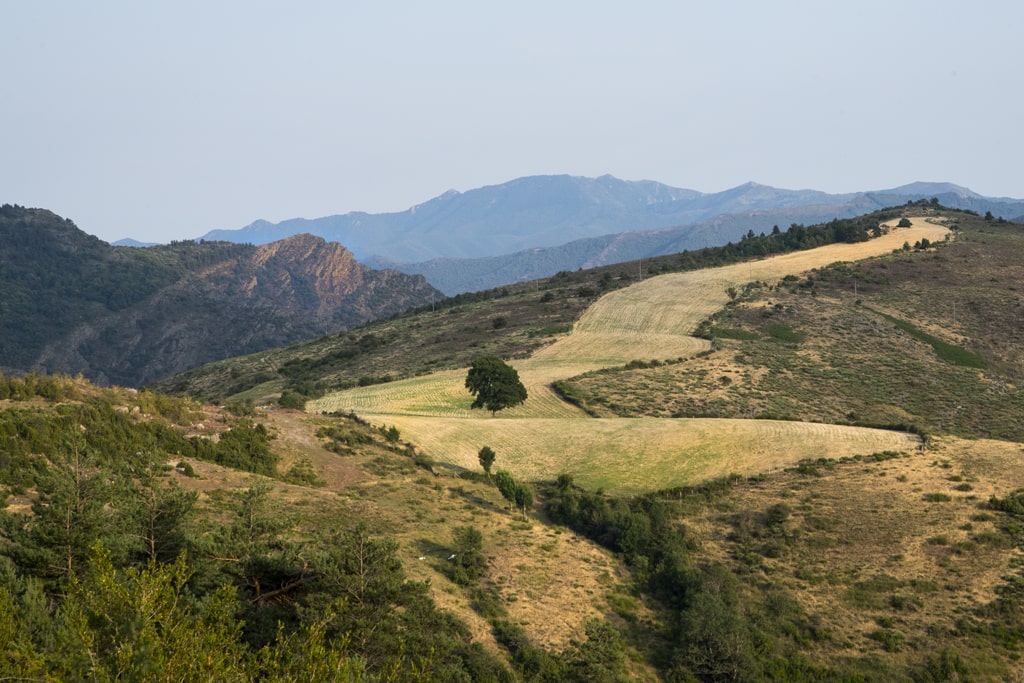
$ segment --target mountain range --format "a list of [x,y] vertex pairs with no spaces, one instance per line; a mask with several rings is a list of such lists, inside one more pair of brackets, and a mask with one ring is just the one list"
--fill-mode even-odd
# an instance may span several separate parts
[[750,182],[718,193],[703,193],[650,181],[625,181],[607,175],[596,178],[557,175],[526,177],[461,193],[453,190],[402,212],[375,214],[356,212],[313,219],[298,218],[275,223],[260,220],[238,230],[214,230],[203,239],[262,244],[304,231],[343,244],[363,263],[423,275],[432,285],[449,295],[485,289],[571,270],[720,245],[737,240],[750,231],[770,231],[774,225],[813,224],[862,215],[877,209],[935,197],[945,206],[1012,219],[1024,216],[1024,200],[986,197],[955,184],[917,182],[887,190],[834,194],[811,190],[785,190]]
[[41,371],[83,375],[99,383],[139,386],[206,362],[261,350],[348,328],[438,299],[441,295],[422,278],[390,270],[376,270],[360,263],[342,246],[311,235],[298,235],[260,246],[186,241],[144,249],[112,246],[79,230],[72,222],[45,210],[4,205],[0,210],[0,370],[6,372]]

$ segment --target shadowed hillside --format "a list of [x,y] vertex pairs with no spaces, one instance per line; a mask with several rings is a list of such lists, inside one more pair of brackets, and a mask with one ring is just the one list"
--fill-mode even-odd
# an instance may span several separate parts
[[4,205],[0,211],[0,366],[8,371],[36,370],[82,374],[104,384],[140,385],[213,360],[283,345],[297,340],[352,327],[440,297],[421,277],[390,271],[376,271],[358,263],[344,247],[307,235],[298,235],[283,241],[258,247],[220,242],[182,242],[147,248],[113,247],[78,230],[70,221],[43,210]]

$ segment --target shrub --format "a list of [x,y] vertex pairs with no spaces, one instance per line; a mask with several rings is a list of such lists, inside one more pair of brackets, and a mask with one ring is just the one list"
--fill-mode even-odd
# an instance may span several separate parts
[[284,390],[278,400],[279,407],[286,409],[304,410],[307,398],[300,393],[290,390]]
[[893,653],[901,651],[906,637],[901,632],[887,629],[880,629],[873,632],[869,635],[870,638],[882,644],[886,651]]
[[[1003,498],[998,498],[994,495],[990,497],[988,505],[990,508],[1016,516],[1024,516],[1024,489],[1019,489]],[[988,520],[978,520],[982,522]]]
[[433,468],[435,463],[433,459],[428,454],[419,453],[414,456],[414,461],[415,465],[432,473],[434,472]]
[[282,479],[287,483],[298,485],[314,487],[321,487],[326,486],[327,482],[316,473],[311,461],[307,458],[303,458],[291,466]]

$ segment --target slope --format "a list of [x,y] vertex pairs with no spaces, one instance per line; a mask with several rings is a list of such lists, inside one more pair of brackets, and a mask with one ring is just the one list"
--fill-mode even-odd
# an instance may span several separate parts
[[358,263],[344,247],[304,234],[259,247],[218,242],[183,242],[152,248],[112,247],[78,230],[73,223],[47,211],[4,205],[0,215],[0,368],[21,373],[30,369],[84,375],[104,384],[140,385],[208,361],[277,346],[308,337],[354,326],[375,318],[389,316],[439,296],[422,278],[391,271],[376,271]]
[[526,177],[461,193],[453,190],[402,212],[380,214],[354,213],[311,219],[294,219],[275,224],[260,220],[240,230],[219,230],[208,233],[205,238],[262,244],[305,231],[346,245],[363,262],[378,268],[395,268],[407,273],[424,275],[431,284],[450,295],[486,289],[569,271],[736,242],[750,230],[769,233],[774,226],[807,225],[862,215],[884,208],[934,198],[945,206],[1010,218],[1024,212],[1022,200],[986,197],[949,183],[917,183],[887,190],[834,194],[811,190],[787,190],[751,182],[719,192],[705,193],[672,187],[650,181],[623,181],[610,176],[590,178],[559,175]]
[[[639,358],[675,359],[693,356],[707,345],[691,336],[698,323],[729,300],[728,290],[756,280],[773,279],[837,261],[858,259],[889,252],[909,240],[941,239],[948,233],[945,227],[916,218],[912,228],[891,229],[882,237],[854,244],[840,244],[711,270],[658,276],[607,295],[586,311],[569,336],[515,364],[531,395],[527,402],[495,419],[473,415],[461,381],[465,373],[459,371],[331,394],[306,406],[312,412],[355,412],[381,423],[394,423],[415,442],[428,446],[434,458],[465,468],[472,468],[476,452],[484,443],[507,453],[506,467],[522,477],[550,478],[562,471],[573,471],[586,486],[611,486],[618,491],[631,491],[669,487],[700,479],[727,463],[739,465],[741,472],[754,473],[800,459],[787,447],[772,447],[784,441],[795,445],[800,457],[821,446],[820,436],[803,436],[804,425],[761,423],[747,426],[735,440],[727,443],[713,438],[689,440],[695,424],[677,421],[649,423],[643,420],[595,422],[578,409],[561,402],[548,386],[553,382],[590,370],[611,367]],[[908,435],[874,431],[868,440],[859,429],[835,430],[826,441],[837,453],[911,448],[913,441]],[[757,452],[761,457],[733,460],[732,452]],[[736,428],[717,422],[702,428],[725,432]],[[621,470],[612,464],[626,462],[631,476],[617,480]],[[553,445],[549,440],[554,432],[565,435]],[[537,420],[553,421],[545,430]],[[631,453],[644,453],[643,459],[631,458]],[[595,452],[596,443],[607,445]]]
[[682,365],[595,374],[573,379],[565,388],[596,413],[626,416],[781,417],[837,423],[913,425],[924,431],[1024,441],[1024,400],[1019,389],[1024,362],[1019,321],[1024,304],[1016,290],[1024,276],[1019,255],[1024,252],[1024,234],[1017,226],[961,214],[957,239],[949,243],[897,252],[889,257],[853,265],[834,264],[774,288],[758,287],[742,292],[732,304],[710,315],[701,326],[702,336],[713,338],[716,352]]

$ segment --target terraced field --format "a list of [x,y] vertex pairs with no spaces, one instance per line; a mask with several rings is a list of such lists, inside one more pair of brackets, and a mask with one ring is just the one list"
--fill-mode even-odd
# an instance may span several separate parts
[[863,243],[834,245],[720,268],[656,276],[604,296],[586,311],[570,333],[527,359],[513,362],[530,395],[527,402],[494,418],[487,411],[469,410],[472,398],[464,388],[465,369],[331,394],[307,405],[309,412],[354,412],[375,423],[398,426],[403,439],[415,443],[439,462],[476,470],[476,451],[488,444],[500,454],[496,465],[524,478],[551,478],[561,472],[572,472],[585,485],[630,492],[660,488],[730,472],[752,473],[795,462],[803,457],[831,457],[884,450],[905,450],[915,445],[906,435],[882,431],[808,424],[726,420],[594,420],[557,398],[548,386],[554,381],[599,368],[618,366],[633,360],[686,358],[708,347],[706,341],[690,336],[698,324],[729,301],[728,289],[754,281],[775,282],[783,277],[841,261],[852,261],[884,254],[924,238],[939,242],[949,233],[945,227],[914,218],[911,228],[893,229],[881,237]]

